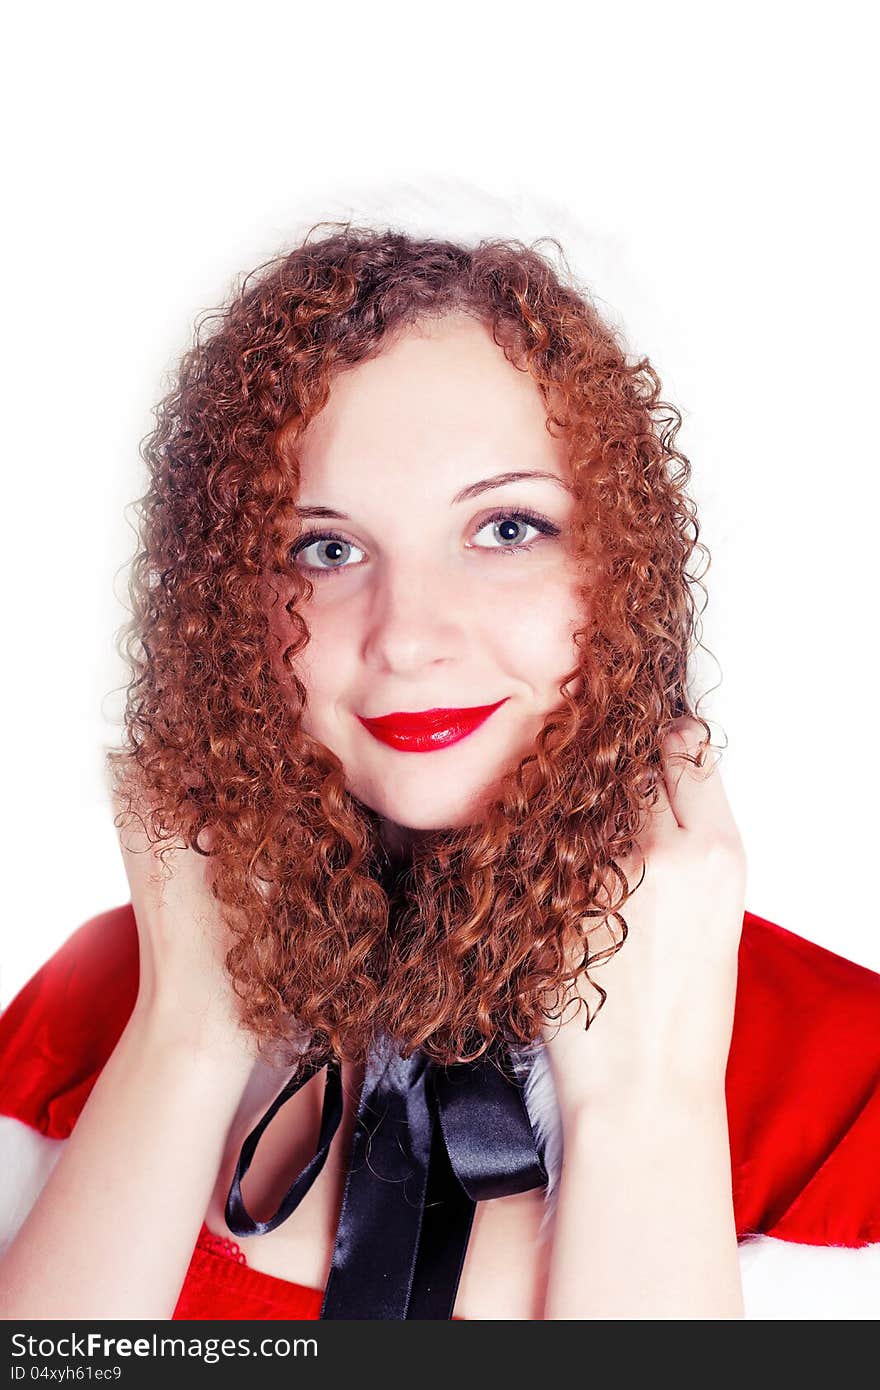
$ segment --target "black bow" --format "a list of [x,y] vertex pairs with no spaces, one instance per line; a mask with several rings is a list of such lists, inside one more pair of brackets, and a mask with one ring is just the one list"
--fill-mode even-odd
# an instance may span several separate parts
[[[417,1051],[405,1060],[385,1044],[375,1043],[368,1054],[330,1272],[320,1314],[321,1319],[451,1319],[477,1201],[519,1193],[548,1184],[547,1172],[535,1141],[519,1082],[500,1048],[492,1048],[475,1061],[442,1068]],[[340,1066],[335,1059],[313,1064],[285,1086],[243,1144],[226,1204],[225,1219],[232,1234],[246,1236],[272,1231],[295,1210],[321,1170],[343,1114]],[[265,1222],[253,1221],[244,1206],[240,1188],[262,1134],[282,1105],[325,1065],[327,1072],[317,1152],[295,1179],[275,1214]]]

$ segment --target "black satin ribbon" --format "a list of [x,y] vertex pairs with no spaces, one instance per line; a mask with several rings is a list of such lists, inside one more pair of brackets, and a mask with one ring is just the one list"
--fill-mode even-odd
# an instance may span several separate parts
[[[357,1113],[340,1218],[320,1318],[325,1319],[451,1319],[477,1201],[524,1192],[548,1184],[547,1171],[535,1141],[521,1087],[505,1051],[495,1047],[474,1062],[442,1068],[417,1051],[404,1060],[381,1038],[369,1051]],[[325,1064],[327,1072],[317,1151],[293,1182],[272,1218],[256,1222],[247,1211],[240,1191],[261,1135],[283,1104],[323,1067],[316,1063],[285,1086],[243,1144],[226,1203],[225,1218],[232,1235],[250,1236],[275,1230],[296,1209],[322,1168],[343,1113],[340,1067],[334,1058]]]

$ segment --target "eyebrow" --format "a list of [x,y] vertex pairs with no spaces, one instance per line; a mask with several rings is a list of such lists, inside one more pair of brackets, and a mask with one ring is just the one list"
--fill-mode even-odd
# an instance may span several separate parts
[[[569,484],[557,475],[544,471],[518,471],[501,473],[466,486],[452,498],[451,505],[455,505],[475,497],[488,490],[516,482],[534,479],[547,479],[557,484],[567,491],[571,491]],[[307,505],[294,508],[298,515],[305,518],[312,517],[325,517],[343,520],[351,520],[346,514],[322,505]]]

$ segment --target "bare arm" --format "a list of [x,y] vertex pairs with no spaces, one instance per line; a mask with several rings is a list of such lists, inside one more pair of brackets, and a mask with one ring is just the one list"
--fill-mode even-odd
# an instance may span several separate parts
[[212,890],[205,857],[176,844],[164,866],[132,801],[116,817],[139,936],[139,994],[127,1025],[98,1078],[61,1155],[29,1215],[0,1262],[0,1316],[7,1318],[76,1319],[89,1317],[171,1319],[221,1165],[226,1137],[258,1058],[257,1041],[241,1026],[235,994],[224,965],[230,932]]
[[[627,934],[615,951],[607,917],[591,933],[596,958],[591,986],[607,986],[605,1000],[587,1029],[578,1011],[547,1038],[561,1114],[565,1149],[545,1314],[549,1318],[743,1318],[744,1311],[734,1217],[725,1082],[732,1032],[744,907],[745,855],[715,762],[707,761],[701,726],[689,717],[676,721],[662,743],[662,778],[637,839],[639,847],[620,864],[631,887],[624,906]],[[582,970],[577,977],[575,1004],[589,999]]]
[[744,1311],[733,1207],[726,1105],[723,1090],[694,1099],[671,1093],[637,1093],[614,1103],[606,1099],[563,1120],[565,1151],[544,1317],[548,1319],[742,1319]]
[[171,1318],[221,1163],[224,1141],[254,1062],[243,1050],[200,1049],[175,1038],[157,1012],[136,1008],[113,1053],[105,1065],[40,1196],[0,1264],[0,1317],[6,1319]]

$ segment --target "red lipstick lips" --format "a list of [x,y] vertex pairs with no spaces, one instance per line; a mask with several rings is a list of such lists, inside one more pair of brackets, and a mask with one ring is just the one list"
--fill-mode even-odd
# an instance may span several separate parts
[[509,697],[505,697],[494,704],[461,709],[447,709],[437,708],[414,713],[397,712],[376,718],[357,716],[366,729],[378,740],[395,749],[410,752],[430,752],[450,745],[466,737],[488,719]]

